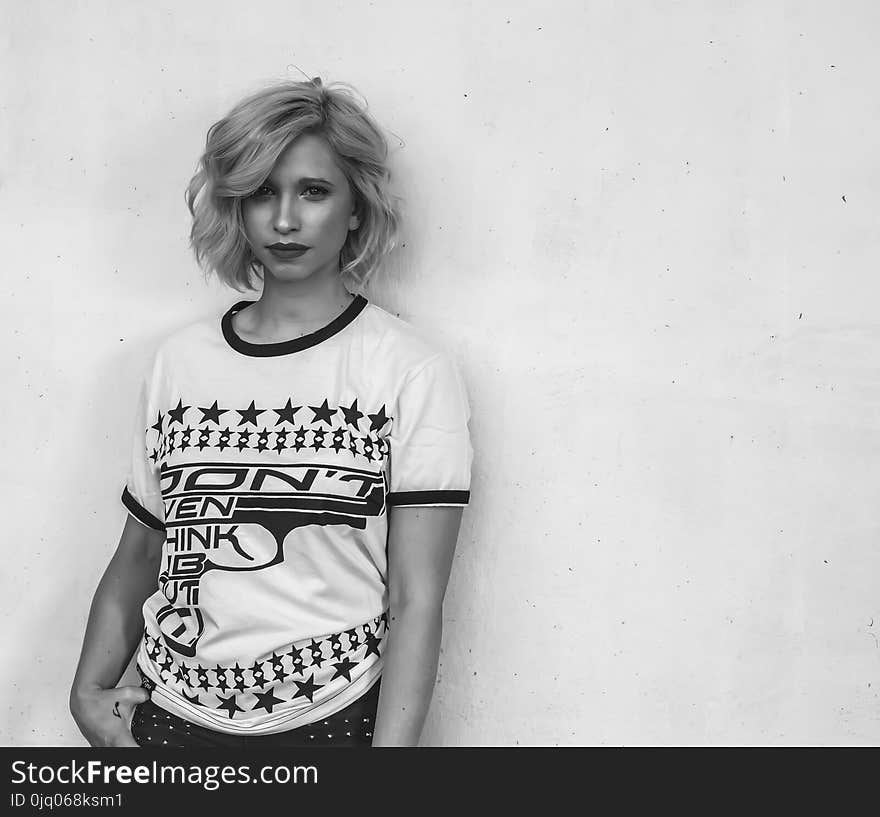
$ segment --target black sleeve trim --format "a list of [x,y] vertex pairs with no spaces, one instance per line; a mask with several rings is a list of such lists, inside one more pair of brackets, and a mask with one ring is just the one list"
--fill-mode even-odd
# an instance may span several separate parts
[[166,531],[165,524],[144,508],[142,506],[129,491],[125,485],[121,497],[122,502],[132,515],[140,522],[146,526],[161,531]]
[[386,506],[412,506],[451,505],[462,506],[468,504],[470,496],[469,490],[424,490],[422,491],[402,491],[387,493],[386,500]]

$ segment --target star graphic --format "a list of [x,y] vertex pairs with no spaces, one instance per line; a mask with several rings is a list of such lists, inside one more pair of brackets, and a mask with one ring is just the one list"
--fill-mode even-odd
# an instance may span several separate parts
[[316,691],[324,686],[314,684],[314,674],[311,674],[305,683],[295,680],[294,681],[298,688],[298,691],[294,697],[294,699],[301,696],[303,697],[307,697],[310,702],[313,702],[313,696]]
[[186,450],[190,445],[190,436],[194,430],[188,426],[181,432],[181,440],[179,446],[178,446],[181,451]]
[[265,428],[259,431],[258,439],[257,450],[262,451],[266,450],[268,443],[269,431]]
[[301,450],[305,445],[305,437],[306,429],[303,427],[295,430],[294,448],[297,452]]
[[337,429],[334,433],[332,447],[337,454],[343,446],[344,447],[345,432],[341,429]]
[[150,427],[154,429],[158,432],[161,437],[162,433],[163,416],[160,410],[158,416],[157,422]]
[[239,451],[240,451],[249,446],[250,432],[246,430],[237,432],[238,438],[237,447]]
[[292,665],[292,669],[290,674],[297,674],[304,675],[305,664],[301,657],[296,657],[298,658],[293,659]]
[[204,706],[197,695],[191,697],[185,693],[182,693],[183,697],[191,703],[200,706]]
[[225,413],[230,409],[222,409],[218,408],[218,403],[216,399],[212,406],[208,408],[198,407],[198,410],[204,414],[201,422],[207,422],[209,419],[219,426],[220,420],[220,414]]
[[229,446],[229,442],[231,431],[228,427],[221,430],[218,441],[217,446],[221,451]]
[[183,414],[192,406],[183,406],[182,399],[179,400],[177,407],[168,411],[168,415],[171,419],[170,422],[175,422],[182,426],[183,424]]
[[264,708],[268,713],[272,713],[274,705],[284,703],[286,700],[274,697],[274,687],[271,687],[266,693],[255,693],[258,702],[251,709]]
[[223,691],[226,691],[228,688],[228,684],[226,678],[226,670],[218,665],[214,670],[217,677],[217,681],[216,686]]
[[242,712],[246,711],[238,706],[236,697],[234,694],[225,699],[221,696],[217,696],[222,703],[215,709],[225,709],[228,713],[230,719],[234,718],[235,711]]
[[312,422],[326,422],[328,426],[332,426],[332,415],[336,413],[337,409],[330,410],[326,397],[321,406],[308,406],[313,411],[314,415]]
[[377,648],[380,643],[380,639],[376,638],[371,632],[366,635],[365,641],[367,648],[363,658],[366,658],[371,652],[380,657],[380,654]]
[[291,649],[284,654],[291,657],[293,661],[297,661],[302,660],[302,654],[305,648],[297,648],[293,645],[291,645]]
[[286,440],[288,432],[285,430],[276,433],[276,442],[273,447],[280,455],[286,447]]
[[257,686],[262,689],[266,683],[264,673],[260,662],[256,660],[250,669],[253,677],[253,686]]
[[351,406],[347,408],[343,406],[340,407],[345,417],[345,423],[354,426],[355,429],[358,429],[358,420],[365,415],[357,409],[357,399],[355,399]]
[[349,651],[356,651],[361,646],[358,634],[356,629],[351,629],[346,631],[345,631],[349,638]]
[[284,422],[289,422],[292,426],[294,423],[294,415],[302,406],[293,407],[289,397],[284,407],[275,409],[272,410],[279,416],[278,425]]
[[326,659],[322,653],[322,649],[321,642],[317,642],[314,638],[308,648],[311,652],[312,665],[320,668],[322,664]]
[[210,441],[211,430],[207,428],[200,428],[200,436],[197,446],[201,452],[205,448],[210,446],[209,439]]
[[384,403],[379,412],[367,415],[371,421],[370,431],[376,431],[381,430],[384,425],[392,418],[386,416],[385,411],[385,407]]
[[242,692],[245,690],[244,675],[244,669],[239,666],[237,661],[234,667],[232,669],[234,678],[233,679],[235,688]]
[[345,677],[350,682],[351,680],[350,673],[353,668],[357,666],[357,662],[353,662],[346,658],[342,662],[331,664],[337,670],[330,681],[334,680],[338,677]]
[[323,442],[325,434],[325,430],[320,428],[313,432],[313,442],[312,446],[316,452],[317,451],[325,447],[324,446]]
[[358,455],[357,445],[357,441],[358,437],[349,431],[349,444],[348,448],[353,455]]
[[238,424],[239,426],[244,425],[247,423],[251,423],[257,428],[257,415],[268,410],[266,409],[257,409],[255,406],[255,402],[252,400],[249,407],[244,410],[235,410],[242,416],[242,421]]

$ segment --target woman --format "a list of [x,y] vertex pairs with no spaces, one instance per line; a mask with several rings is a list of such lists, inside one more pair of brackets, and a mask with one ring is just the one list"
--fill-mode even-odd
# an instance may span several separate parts
[[[396,243],[399,216],[388,188],[387,143],[372,118],[345,89],[315,80],[269,87],[244,99],[209,129],[206,149],[185,196],[193,218],[191,242],[198,263],[240,292],[262,281],[260,298],[238,301],[219,316],[186,325],[163,340],[142,380],[130,468],[121,498],[129,512],[119,545],[96,591],[71,694],[71,711],[83,735],[95,746],[366,746],[417,745],[435,682],[441,634],[442,606],[463,508],[469,501],[471,456],[466,389],[453,360],[410,325],[367,300],[360,291]],[[116,688],[135,648],[142,686]]]

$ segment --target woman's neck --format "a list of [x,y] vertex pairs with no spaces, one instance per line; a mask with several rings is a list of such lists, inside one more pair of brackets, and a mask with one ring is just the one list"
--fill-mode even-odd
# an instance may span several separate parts
[[234,328],[239,335],[252,342],[269,343],[281,341],[311,333],[330,323],[351,304],[353,297],[337,277],[329,286],[309,291],[292,292],[287,287],[274,287],[265,280],[262,294],[256,303],[233,316]]

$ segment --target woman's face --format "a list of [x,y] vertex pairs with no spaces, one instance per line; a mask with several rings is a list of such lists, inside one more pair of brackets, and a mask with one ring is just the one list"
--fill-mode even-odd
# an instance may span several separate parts
[[[349,231],[359,226],[359,218],[354,215],[355,199],[347,180],[335,162],[333,153],[324,140],[315,134],[307,133],[300,136],[283,151],[266,181],[256,192],[241,203],[245,232],[256,259],[267,268],[268,273],[280,280],[295,280],[338,275],[339,255]],[[277,244],[302,245],[307,249],[287,250],[270,248]]]

